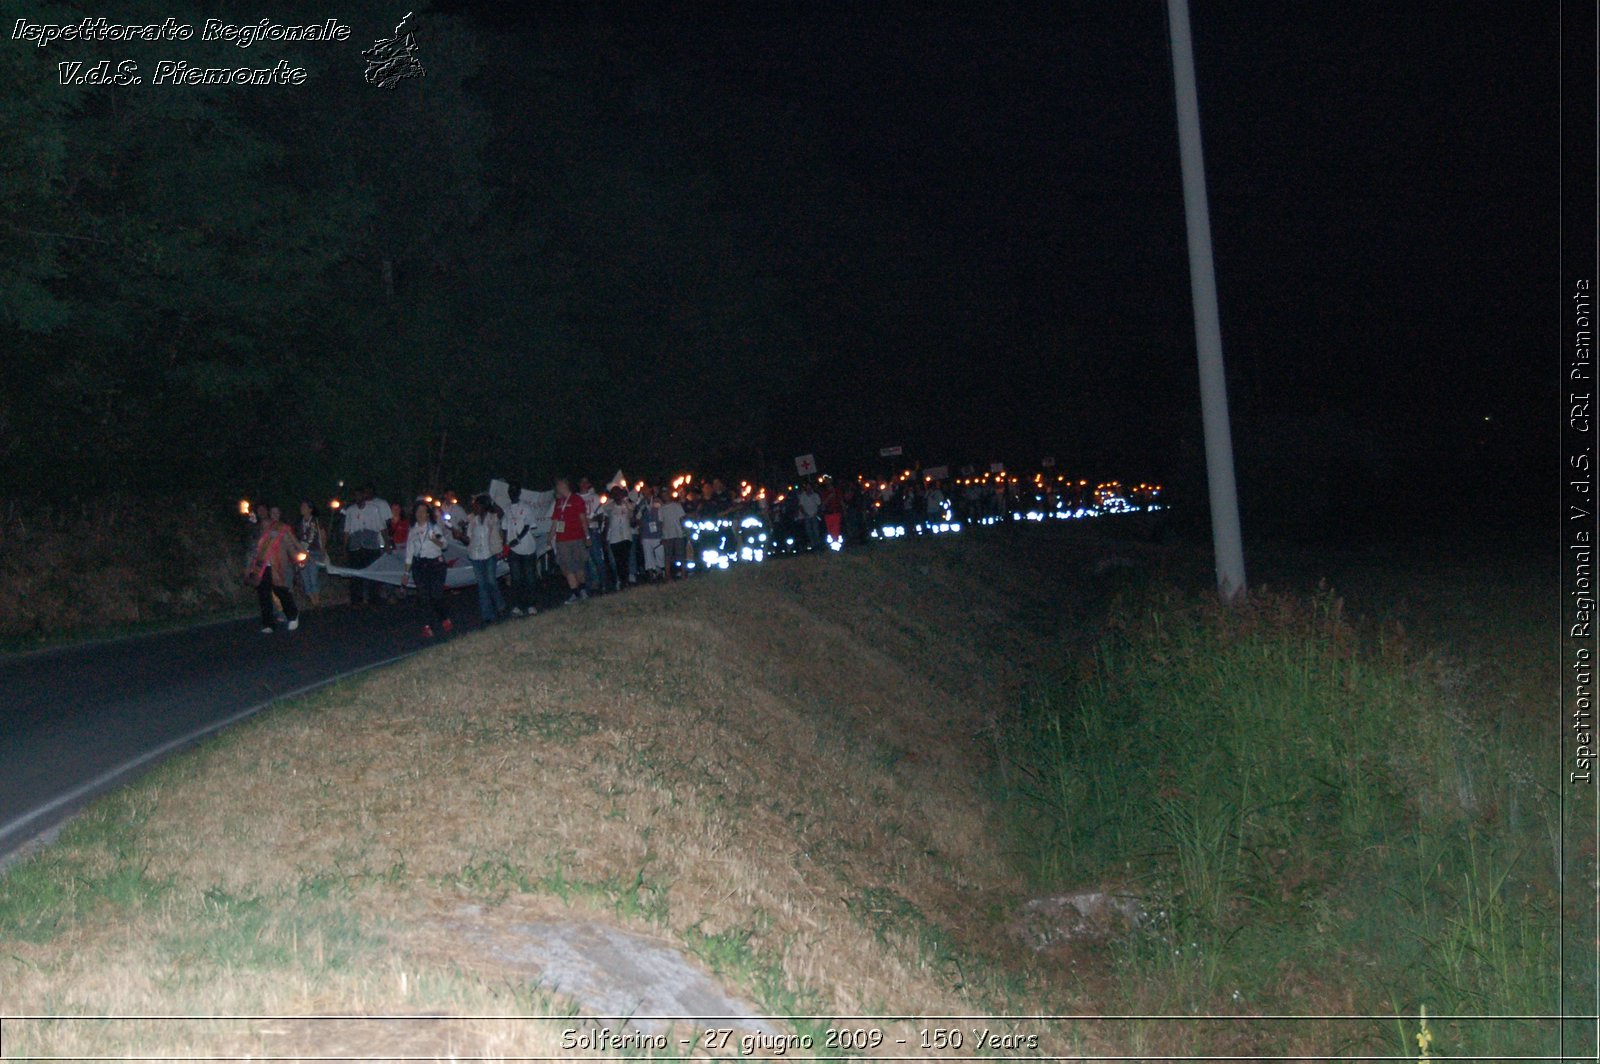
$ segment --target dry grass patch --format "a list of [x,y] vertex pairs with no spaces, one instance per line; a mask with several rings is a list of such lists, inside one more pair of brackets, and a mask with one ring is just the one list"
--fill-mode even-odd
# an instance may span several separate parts
[[977,541],[904,545],[867,555],[807,559],[627,594],[460,639],[399,665],[259,717],[97,805],[47,851],[0,880],[0,976],[10,1013],[352,1015],[404,1012],[463,1018],[375,1027],[326,1020],[236,1025],[11,1028],[7,1036],[53,1051],[298,1052],[347,1044],[382,1054],[538,1052],[560,1029],[472,1018],[569,1010],[449,931],[463,905],[481,906],[483,927],[514,924],[513,915],[554,907],[665,936],[770,1015],[1061,1011],[1005,934],[1009,907],[1024,889],[980,780],[987,764],[985,727],[1058,638],[1039,568]]

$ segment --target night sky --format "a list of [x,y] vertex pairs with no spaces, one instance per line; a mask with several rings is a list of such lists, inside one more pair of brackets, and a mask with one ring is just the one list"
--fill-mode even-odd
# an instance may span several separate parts
[[[801,408],[825,418],[831,395],[870,394],[869,414],[842,398],[841,419],[883,427],[861,447],[903,441],[941,460],[947,448],[1026,461],[1056,451],[1099,467],[1177,476],[1190,471],[1198,435],[1198,403],[1165,5],[1141,4],[986,4],[953,16],[899,4],[813,5],[781,15],[766,5],[638,11],[592,8],[491,18],[492,24],[536,39],[554,23],[604,25],[644,83],[658,67],[793,116],[727,160],[758,170],[769,152],[821,151],[846,179],[840,195],[881,207],[901,224],[908,273],[929,283],[931,330],[901,347],[840,351]],[[1551,280],[1556,238],[1556,10],[1458,3],[1307,5],[1199,2],[1192,10],[1223,327],[1241,465],[1260,465],[1250,448],[1293,449],[1247,485],[1259,493],[1283,473],[1342,453],[1359,476],[1419,486],[1438,479],[1526,476],[1547,448],[1536,426],[1553,405]]]
[[[66,110],[41,86],[15,123],[63,123],[69,150],[39,164],[61,171],[37,222],[0,232],[11,262],[29,264],[25,296],[66,292],[83,308],[152,304],[146,316],[69,315],[46,301],[1,323],[48,373],[14,362],[0,414],[25,427],[20,445],[103,423],[126,450],[124,479],[167,469],[166,491],[211,474],[228,496],[252,464],[287,491],[297,470],[256,430],[207,437],[212,470],[163,442],[205,435],[205,412],[301,440],[321,480],[372,475],[419,489],[447,430],[457,477],[680,469],[775,475],[801,452],[846,475],[871,465],[886,444],[931,464],[999,461],[1029,469],[1047,455],[1074,474],[1164,481],[1178,500],[1204,498],[1198,392],[1165,4],[1155,1],[956,4],[959,13],[904,4],[509,4],[493,0],[439,0],[417,12],[417,36],[432,73],[385,94],[349,75],[364,43],[228,50],[228,62],[289,56],[313,69],[306,91],[89,89]],[[1558,184],[1558,10],[1552,5],[1405,2],[1314,5],[1195,0],[1192,11],[1213,234],[1242,498],[1247,515],[1404,505],[1423,496],[1472,504],[1546,489],[1554,441]],[[155,168],[183,144],[174,129],[227,121],[270,139],[285,161],[238,163],[264,191],[318,205],[326,233],[254,235],[238,209],[255,185],[212,205],[233,165],[195,138],[195,165],[176,177]],[[211,310],[176,298],[218,272],[169,279],[165,298],[118,292],[150,264],[137,234],[160,231],[208,251],[226,275]],[[54,61],[116,52],[4,43],[18,85],[52,79]],[[120,18],[259,18],[234,4],[187,0]],[[371,36],[381,4],[271,11],[282,22],[343,17]],[[127,362],[114,345],[140,333],[161,353],[116,385],[84,384]],[[534,432],[509,432],[495,414],[508,388],[538,393]],[[455,19],[470,27],[477,69],[458,86],[449,82]],[[79,150],[129,126],[130,105],[164,142]],[[330,383],[370,379],[381,365],[389,393],[365,403]],[[303,291],[230,290],[245,274],[293,279]],[[43,449],[28,466],[33,480],[77,480]],[[329,251],[311,274],[293,265],[297,242]],[[385,302],[374,281],[384,260],[397,280]],[[107,13],[68,3],[50,9],[63,19]],[[440,401],[405,388],[450,379]],[[148,418],[154,379],[170,424]],[[31,163],[9,172],[25,205]],[[125,201],[147,211],[118,231]],[[85,462],[107,450],[85,437]]]

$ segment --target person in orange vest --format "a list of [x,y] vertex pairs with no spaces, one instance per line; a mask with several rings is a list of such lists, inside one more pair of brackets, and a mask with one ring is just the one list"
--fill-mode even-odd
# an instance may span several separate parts
[[290,526],[282,520],[280,508],[273,506],[266,508],[266,516],[245,573],[246,582],[256,587],[261,615],[263,634],[272,634],[275,629],[274,594],[281,606],[290,632],[299,627],[298,610],[291,590],[298,557],[305,551]]

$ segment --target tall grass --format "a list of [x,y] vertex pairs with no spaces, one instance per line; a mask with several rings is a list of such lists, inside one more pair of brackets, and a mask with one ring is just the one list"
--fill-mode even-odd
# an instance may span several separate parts
[[[1355,1011],[1487,1016],[1555,1012],[1554,833],[1528,828],[1550,820],[1554,803],[1529,772],[1528,744],[1462,706],[1450,667],[1391,633],[1363,633],[1344,616],[1341,601],[1325,590],[1311,596],[1259,595],[1234,608],[1168,596],[1121,612],[1078,678],[1038,683],[1002,741],[1010,800],[1033,875],[1046,887],[1124,883],[1142,892],[1150,918],[1118,947],[1129,1004],[1175,1011],[1330,1013],[1329,995]],[[1516,1022],[1434,1021],[1434,1053],[1550,1052],[1556,1036]],[[1352,1033],[1340,1026],[1352,1052],[1363,1041],[1413,1054],[1415,1041],[1396,1047],[1396,1028]]]

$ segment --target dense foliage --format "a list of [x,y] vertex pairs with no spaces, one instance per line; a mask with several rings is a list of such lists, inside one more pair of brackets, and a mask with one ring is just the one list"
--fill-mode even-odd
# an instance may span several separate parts
[[[0,74],[13,89],[0,104],[0,349],[0,497],[79,497],[115,490],[224,499],[242,492],[321,492],[349,477],[405,489],[505,475],[541,480],[578,461],[637,463],[658,469],[707,460],[749,468],[817,445],[788,425],[787,409],[860,344],[864,327],[885,344],[924,326],[910,307],[852,305],[866,286],[908,289],[905,223],[851,198],[796,116],[770,101],[691,81],[658,59],[644,65],[593,25],[511,37],[443,14],[422,14],[417,39],[427,74],[386,91],[364,82],[359,49],[390,30],[395,11],[366,0],[340,9],[354,33],[348,43],[68,44],[0,49]],[[263,66],[285,57],[310,72],[301,87],[61,86],[57,62],[135,59],[144,72],[176,51],[193,64]],[[217,5],[178,2],[158,14],[200,26]],[[74,22],[96,12],[61,3],[32,12],[34,21]]]

